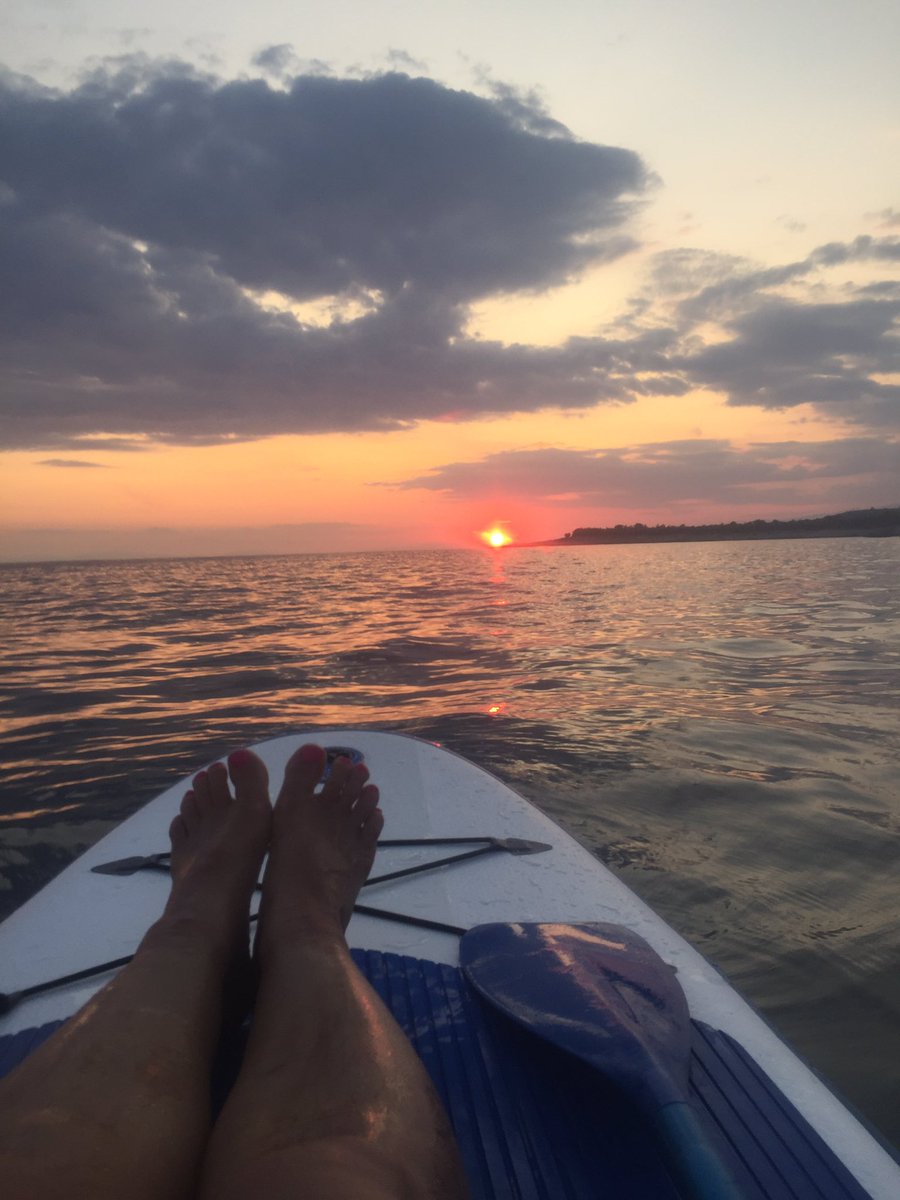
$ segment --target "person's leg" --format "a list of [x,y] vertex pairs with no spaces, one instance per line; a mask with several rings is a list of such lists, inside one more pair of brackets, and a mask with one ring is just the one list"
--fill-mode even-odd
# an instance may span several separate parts
[[239,751],[229,762],[237,798],[232,802],[225,768],[218,764],[197,776],[171,828],[173,888],[163,915],[146,934],[134,959],[74,1017],[0,1084],[0,1180],[8,1200],[107,1200],[173,1200],[193,1196],[210,1125],[210,1070],[220,1028],[223,982],[240,954],[247,958],[249,902],[270,835],[271,815],[265,768],[257,757]]
[[265,879],[258,942],[261,980],[247,1054],[235,1087],[212,1133],[199,1194],[209,1200],[244,1200],[261,1195],[270,1200],[387,1200],[465,1197],[467,1190],[448,1122],[415,1051],[351,960],[344,935],[355,898],[371,867],[382,820],[376,788],[365,784],[367,769],[338,761],[321,795],[313,792],[324,766],[324,751],[306,746],[290,761],[274,812],[272,846]]

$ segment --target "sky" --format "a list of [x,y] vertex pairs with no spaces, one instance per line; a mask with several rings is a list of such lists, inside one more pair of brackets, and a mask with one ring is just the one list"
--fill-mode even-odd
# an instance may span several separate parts
[[896,70],[900,9],[893,0],[764,0],[738,7],[711,0],[501,0],[342,0],[284,3],[64,0],[0,3],[0,559],[25,560],[469,546],[496,526],[521,542],[559,536],[579,526],[788,518],[900,503],[900,79]]

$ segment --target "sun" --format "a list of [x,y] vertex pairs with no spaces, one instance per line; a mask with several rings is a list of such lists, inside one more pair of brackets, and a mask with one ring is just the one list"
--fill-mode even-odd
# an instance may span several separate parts
[[495,548],[499,548],[511,543],[512,539],[505,531],[496,526],[488,530],[483,531],[480,535],[483,541]]

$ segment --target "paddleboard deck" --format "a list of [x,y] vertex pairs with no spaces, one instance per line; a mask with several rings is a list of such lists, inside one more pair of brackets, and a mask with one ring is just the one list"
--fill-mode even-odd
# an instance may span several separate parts
[[[440,746],[396,734],[343,729],[301,733],[253,746],[265,761],[276,791],[288,758],[298,746],[310,740],[363,757],[381,791],[386,823],[372,875],[359,903],[392,915],[354,914],[347,935],[359,963],[410,1035],[452,1114],[476,1196],[590,1196],[602,1194],[596,1171],[606,1169],[611,1195],[676,1196],[661,1166],[651,1167],[640,1125],[589,1073],[482,1010],[459,973],[459,931],[490,922],[602,922],[624,926],[645,940],[677,973],[692,1020],[691,1092],[735,1160],[748,1197],[861,1197],[892,1200],[900,1193],[900,1166],[809,1068],[799,1060],[714,968],[603,865],[535,807],[485,771]],[[0,987],[7,995],[129,954],[164,907],[169,887],[164,865],[168,826],[189,783],[183,779],[103,838],[0,926]],[[108,973],[28,997],[0,1019],[0,1073],[74,1012],[109,978]],[[109,866],[132,858],[144,862],[130,873],[109,874]],[[428,869],[426,865],[458,855],[458,860]],[[396,917],[409,916],[427,924],[406,924]]]

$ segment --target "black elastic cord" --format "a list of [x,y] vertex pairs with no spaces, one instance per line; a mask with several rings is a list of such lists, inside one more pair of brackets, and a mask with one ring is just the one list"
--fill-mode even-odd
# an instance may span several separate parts
[[[479,845],[477,849],[427,862],[368,878],[362,886],[364,887],[432,870],[438,867],[480,856],[484,854],[508,849],[505,845],[490,837],[459,837],[457,838],[401,839],[381,841],[377,844],[381,847],[448,845]],[[140,870],[153,870],[170,873],[171,865],[160,860],[167,856],[165,854],[147,856],[145,860],[134,866],[129,865],[128,875]],[[257,882],[255,891],[262,891],[262,885]],[[97,866],[91,870],[98,871]],[[101,873],[118,873],[114,871]]]
[[10,1011],[21,1001],[31,996],[42,993],[51,989],[74,983],[102,973],[114,970],[127,964],[134,958],[134,953],[121,958],[60,977],[56,979],[24,988],[17,992],[7,993],[0,992],[0,1015],[4,1015]]
[[[411,875],[452,863],[461,862],[484,854],[498,851],[503,848],[493,844],[488,844],[474,850],[455,855],[447,856],[441,859],[368,878],[363,886],[367,886]],[[485,839],[476,839],[482,841]]]
[[[367,879],[363,887],[419,873],[503,849],[488,838],[438,838],[434,839],[406,839],[381,842],[383,846],[412,846],[438,844],[465,844],[482,843],[479,849],[470,851]],[[10,993],[0,992],[0,1015],[4,1015],[26,998],[120,968],[133,960],[133,954]],[[458,936],[465,934],[465,929],[426,918],[383,910],[368,906],[354,905],[354,912]],[[146,869],[169,870],[162,862],[147,862]],[[250,916],[250,924],[257,920],[258,913]]]
[[492,842],[496,840],[490,836],[465,836],[460,837],[411,838],[407,839],[380,839],[377,844],[378,848],[391,847],[402,847],[436,845],[470,844]]
[[[126,956],[48,981],[30,986],[15,992],[8,993],[0,992],[0,1016],[7,1014],[26,998],[121,968],[131,962],[135,955],[131,954]],[[461,937],[468,931],[464,928],[422,917],[398,913],[369,906],[356,904],[353,911],[360,914]],[[257,921],[258,914],[252,914],[249,919],[250,925]]]
[[407,914],[401,914],[368,906],[356,904],[354,908],[354,913],[380,918],[405,924],[450,934],[461,937],[468,931],[464,928],[459,927],[422,917],[418,917]]

